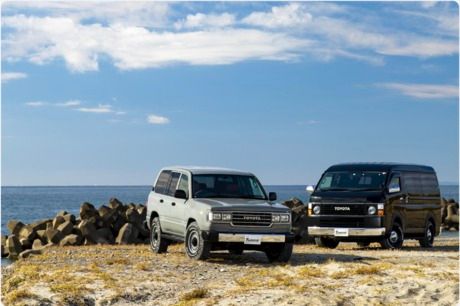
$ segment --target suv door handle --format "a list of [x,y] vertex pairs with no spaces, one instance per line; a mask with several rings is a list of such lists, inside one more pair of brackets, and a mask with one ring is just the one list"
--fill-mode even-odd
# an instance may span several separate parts
[[159,202],[162,203],[165,201],[162,199],[160,199]]
[[174,202],[172,202],[171,205],[174,206],[177,204]]

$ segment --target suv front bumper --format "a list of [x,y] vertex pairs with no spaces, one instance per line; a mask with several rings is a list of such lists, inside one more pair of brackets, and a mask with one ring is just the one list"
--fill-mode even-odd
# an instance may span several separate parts
[[282,234],[269,234],[263,233],[265,234],[251,233],[224,233],[214,232],[202,232],[203,238],[211,242],[236,243],[245,243],[247,237],[256,236],[260,236],[261,243],[294,243],[294,234],[290,233]]
[[[347,237],[374,236],[385,236],[385,227],[379,228],[339,228],[342,230],[346,229],[349,232]],[[313,236],[335,236],[335,227],[325,227],[310,226],[308,229],[308,235]]]

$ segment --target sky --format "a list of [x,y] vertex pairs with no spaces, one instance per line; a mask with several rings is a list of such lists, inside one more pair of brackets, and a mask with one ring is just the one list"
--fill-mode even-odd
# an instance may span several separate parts
[[1,83],[1,137],[2,185],[150,185],[162,167],[176,165],[218,166],[252,171],[265,184],[315,184],[325,169],[334,163],[387,161],[426,164],[434,167],[441,182],[458,182],[459,170],[459,28],[458,5],[454,2],[184,2],[169,3],[137,2],[23,2],[2,2]]

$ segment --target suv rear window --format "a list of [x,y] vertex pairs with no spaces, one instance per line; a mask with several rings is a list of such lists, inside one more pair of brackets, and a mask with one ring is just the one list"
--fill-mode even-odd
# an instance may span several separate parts
[[171,177],[171,171],[166,170],[162,172],[161,173],[156,183],[154,190],[157,193],[162,194],[166,194],[168,187],[169,182]]
[[173,172],[171,176],[171,180],[169,186],[167,194],[171,196],[174,196],[174,192],[175,193],[178,181],[179,181],[180,173],[176,172]]

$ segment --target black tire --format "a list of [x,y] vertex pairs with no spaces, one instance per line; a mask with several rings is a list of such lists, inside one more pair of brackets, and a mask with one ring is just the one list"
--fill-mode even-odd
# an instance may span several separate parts
[[244,250],[242,249],[244,248],[238,247],[233,247],[228,250],[228,252],[232,255],[242,255]]
[[357,242],[357,245],[360,247],[364,248],[369,247],[370,243],[371,242],[367,242],[363,241],[364,242]]
[[425,227],[424,233],[424,237],[421,239],[419,241],[420,246],[424,248],[432,248],[433,246],[434,239],[435,233],[435,227],[433,223],[434,222],[428,221]]
[[332,238],[322,237],[316,237],[315,240],[316,245],[320,247],[328,248],[333,249],[337,247],[339,245],[339,241],[336,240]]
[[150,244],[151,250],[155,253],[164,253],[167,251],[168,245],[168,240],[162,237],[162,233],[161,228],[160,221],[158,217],[155,217],[152,221],[150,231]]
[[201,231],[197,223],[193,221],[187,228],[185,240],[185,250],[188,257],[192,259],[201,260],[207,259],[209,256],[211,248],[211,243],[203,239]]
[[394,223],[393,226],[390,231],[386,236],[380,243],[383,248],[390,249],[397,249],[402,248],[404,240],[404,234],[402,228],[402,226],[398,223]]
[[293,249],[293,243],[282,243],[284,244],[269,246],[265,251],[265,253],[270,263],[271,262],[281,262],[283,263],[288,262],[291,257]]

